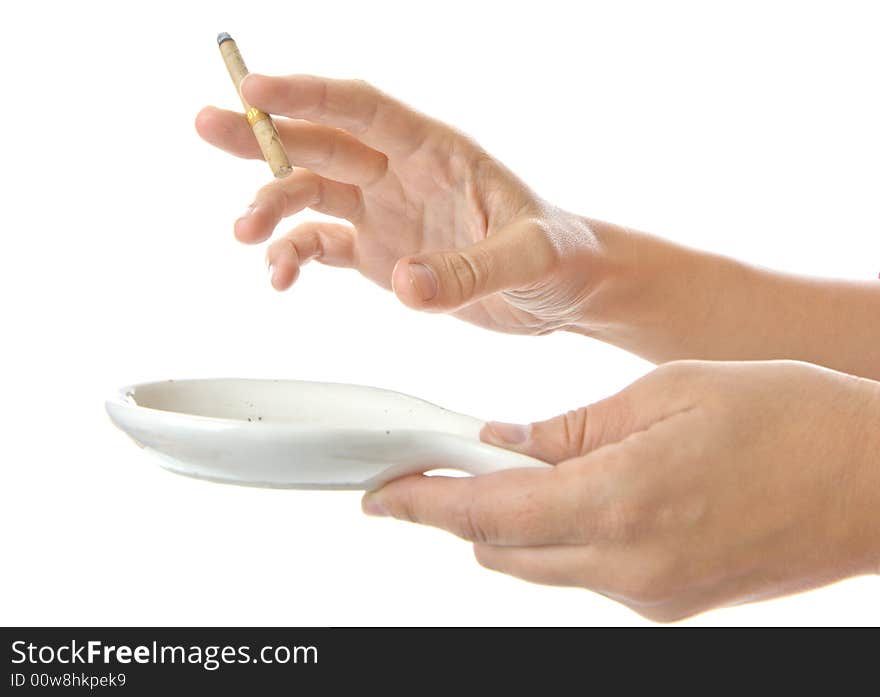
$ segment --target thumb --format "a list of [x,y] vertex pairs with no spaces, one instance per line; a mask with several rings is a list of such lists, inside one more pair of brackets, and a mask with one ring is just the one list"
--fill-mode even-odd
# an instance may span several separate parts
[[453,311],[494,293],[523,287],[540,280],[551,272],[556,259],[556,250],[540,222],[530,219],[515,222],[471,246],[462,249],[417,255],[400,259],[392,272],[392,286],[395,293],[404,304],[415,309],[434,311]]
[[525,425],[497,422],[487,422],[481,433],[481,439],[488,443],[519,452],[553,464],[582,455],[602,445],[619,440],[632,431],[631,414],[622,395],[617,395],[546,420]]
[[613,396],[544,421],[524,425],[495,422],[486,423],[480,435],[483,441],[537,458],[552,464],[583,455],[605,445],[618,442],[635,432],[646,430],[651,425],[689,408],[694,403],[695,395],[693,388],[694,378],[699,376],[699,370],[681,363],[661,366]]

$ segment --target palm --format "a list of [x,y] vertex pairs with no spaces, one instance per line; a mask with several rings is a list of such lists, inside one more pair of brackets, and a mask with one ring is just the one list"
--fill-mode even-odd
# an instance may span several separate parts
[[[463,139],[453,147],[468,152],[468,156],[448,158],[437,152],[421,153],[398,161],[390,160],[385,183],[364,193],[364,216],[356,222],[356,249],[359,270],[369,279],[386,288],[391,288],[391,273],[398,259],[415,254],[467,247],[483,239],[509,222],[510,214],[487,202],[486,189],[504,195],[506,199],[519,198],[519,207],[527,205],[527,195],[520,183],[504,181],[494,164],[477,156],[475,147]],[[533,323],[526,313],[511,306],[502,294],[495,294],[452,313],[463,319],[498,331],[523,332]],[[470,186],[459,186],[458,182],[476,182]]]

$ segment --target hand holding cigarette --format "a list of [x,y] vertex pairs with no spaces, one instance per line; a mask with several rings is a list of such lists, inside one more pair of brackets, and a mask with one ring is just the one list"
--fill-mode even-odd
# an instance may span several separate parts
[[[587,290],[580,263],[589,265],[599,244],[587,221],[550,206],[470,139],[358,80],[332,80],[308,76],[272,77],[251,74],[241,84],[242,98],[266,112],[290,117],[277,120],[278,133],[296,169],[289,177],[263,187],[234,227],[237,238],[251,244],[267,239],[281,219],[309,207],[350,223],[304,223],[269,246],[272,285],[280,291],[291,286],[307,261],[354,268],[385,288],[392,288],[402,301],[413,308],[456,313],[459,317],[496,330],[520,333],[548,332],[576,322]],[[208,107],[199,114],[196,124],[200,134],[214,144],[241,157],[261,157],[251,132],[240,114]]]
[[[268,240],[282,219],[308,208],[340,218],[340,222],[303,222],[274,241],[268,249],[272,285],[280,291],[291,287],[308,261],[353,269],[396,294],[403,303],[419,310],[445,312],[487,328],[510,333],[543,334],[562,329],[595,337],[657,362],[694,357],[717,360],[792,358],[880,379],[880,285],[875,281],[834,281],[783,274],[681,246],[653,236],[565,211],[545,201],[472,139],[364,82],[303,75],[271,77],[253,74],[243,80],[240,91],[245,102],[277,117],[277,131],[295,169],[290,175],[263,187],[233,226],[236,237],[247,244]],[[258,158],[262,156],[243,114],[208,106],[197,115],[196,128],[203,139],[239,157]]]

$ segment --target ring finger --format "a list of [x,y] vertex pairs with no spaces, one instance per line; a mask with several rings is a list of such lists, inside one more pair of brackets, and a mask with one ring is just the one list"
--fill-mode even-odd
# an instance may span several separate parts
[[296,169],[283,179],[273,181],[259,190],[252,203],[234,225],[234,232],[237,239],[250,244],[262,242],[270,236],[281,219],[307,208],[356,223],[362,209],[362,194],[358,187],[324,178],[307,169]]

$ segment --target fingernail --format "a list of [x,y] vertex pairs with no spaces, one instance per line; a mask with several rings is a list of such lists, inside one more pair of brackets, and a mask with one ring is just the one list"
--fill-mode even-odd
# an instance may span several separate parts
[[436,276],[432,270],[426,265],[418,263],[409,264],[409,270],[411,281],[415,291],[422,301],[426,301],[431,300],[437,294],[438,288],[438,284]]
[[384,517],[389,515],[388,511],[379,503],[373,495],[368,494],[363,498],[362,507],[363,511],[368,515],[379,517]]
[[524,442],[528,439],[530,431],[530,425],[525,425],[497,422],[489,422],[487,435],[493,440],[500,444],[520,444]]
[[245,83],[246,83],[251,76],[253,74],[249,73],[240,81],[239,86],[239,93],[243,92]]
[[240,216],[238,219],[239,220],[246,218],[252,214],[256,208],[256,204],[250,204],[246,209]]

